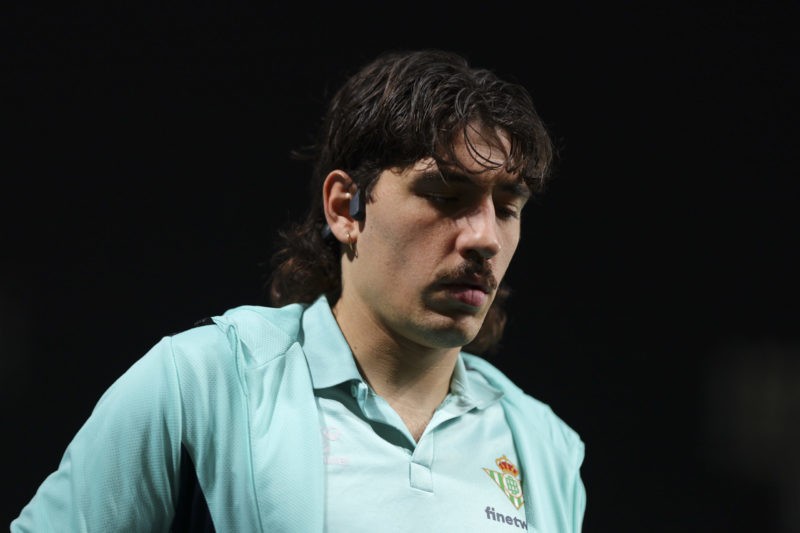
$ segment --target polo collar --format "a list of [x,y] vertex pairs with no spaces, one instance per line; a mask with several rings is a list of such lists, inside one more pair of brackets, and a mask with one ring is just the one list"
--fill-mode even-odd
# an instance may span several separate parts
[[[302,343],[308,364],[314,389],[324,389],[353,381],[365,383],[357,367],[351,350],[338,325],[325,294],[321,296],[307,308],[303,315],[302,323],[304,335]],[[503,395],[501,391],[493,387],[476,371],[468,372],[460,353],[452,375],[450,391],[451,401],[455,400],[463,407],[475,407],[482,409],[495,402]]]

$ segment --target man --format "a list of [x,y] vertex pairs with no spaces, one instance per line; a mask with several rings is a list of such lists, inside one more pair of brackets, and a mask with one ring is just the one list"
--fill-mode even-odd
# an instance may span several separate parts
[[580,475],[584,447],[579,437],[545,405],[524,393],[477,353],[491,351],[504,327],[502,280],[520,239],[520,215],[530,196],[543,190],[551,160],[551,143],[526,91],[448,52],[425,50],[383,54],[347,80],[331,101],[317,142],[307,154],[314,159],[313,198],[306,220],[283,231],[269,286],[273,307],[245,306],[232,309],[203,325],[163,339],[111,386],[68,448],[61,463],[11,525],[11,531],[419,531],[509,531],[580,532],[586,495]]

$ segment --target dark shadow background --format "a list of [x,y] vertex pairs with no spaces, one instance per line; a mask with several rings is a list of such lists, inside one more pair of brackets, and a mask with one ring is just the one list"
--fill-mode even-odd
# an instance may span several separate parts
[[11,521],[58,462],[64,449],[109,384],[162,337],[235,305],[262,303],[261,286],[275,231],[288,217],[302,214],[308,168],[289,159],[289,151],[305,143],[323,109],[324,96],[348,73],[385,48],[447,47],[528,87],[562,152],[549,192],[526,211],[522,246],[508,276],[514,290],[503,353],[492,359],[530,393],[549,403],[586,441],[587,532],[800,532],[800,356],[798,260],[798,49],[798,3],[733,3],[723,6],[628,2],[546,3],[429,3],[311,5],[280,2],[218,6],[60,7],[14,6],[3,20],[2,128],[5,132],[1,198],[0,357],[4,471],[3,521]]

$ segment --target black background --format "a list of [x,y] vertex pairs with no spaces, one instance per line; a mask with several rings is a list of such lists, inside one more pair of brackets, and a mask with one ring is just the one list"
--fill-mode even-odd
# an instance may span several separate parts
[[3,23],[3,129],[6,135],[1,208],[0,332],[4,475],[3,519],[13,519],[49,472],[106,387],[161,337],[239,304],[263,303],[261,290],[275,230],[288,218],[302,214],[308,168],[289,159],[289,151],[304,144],[322,112],[326,94],[350,72],[386,48],[448,47],[528,87],[561,152],[555,178],[545,196],[526,210],[522,245],[508,275],[513,291],[504,349],[493,361],[570,423],[586,441],[587,532],[655,531],[800,532],[800,350],[796,204],[800,195],[797,165],[798,3],[733,3],[721,4],[619,2],[565,3],[291,3],[106,6],[13,6]]

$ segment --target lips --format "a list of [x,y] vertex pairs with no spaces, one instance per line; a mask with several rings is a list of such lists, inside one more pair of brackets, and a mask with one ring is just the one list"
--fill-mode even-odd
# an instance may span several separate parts
[[477,308],[483,306],[493,288],[491,283],[477,276],[469,276],[446,282],[442,285],[449,297],[467,306]]
[[453,284],[448,284],[444,286],[446,291],[450,297],[468,306],[477,308],[482,306],[486,301],[488,297],[488,292],[480,288],[471,285]]

